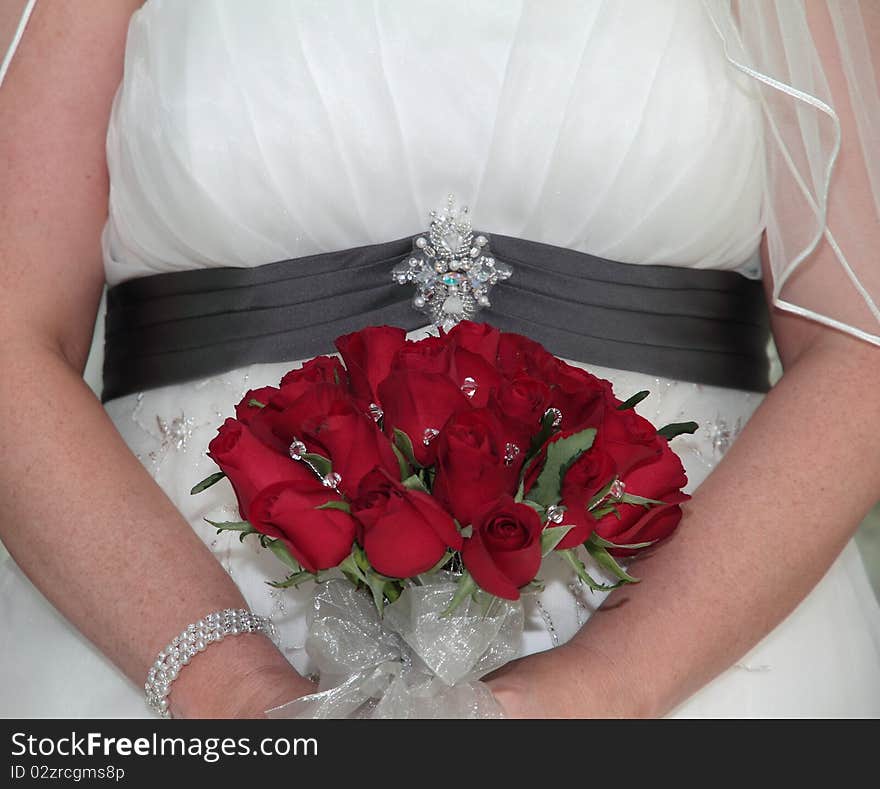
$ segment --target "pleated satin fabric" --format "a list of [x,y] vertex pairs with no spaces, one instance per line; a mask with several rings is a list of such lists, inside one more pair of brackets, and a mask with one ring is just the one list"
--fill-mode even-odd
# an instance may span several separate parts
[[[127,281],[111,288],[108,295],[103,397],[105,401],[136,391],[183,382],[256,363],[292,360],[333,351],[334,338],[370,325],[396,325],[412,330],[425,324],[425,316],[412,307],[413,287],[395,284],[390,271],[412,251],[411,237],[389,242],[247,268],[211,268],[161,274]],[[512,266],[514,275],[491,290],[492,306],[475,316],[504,330],[528,335],[558,356],[679,379],[739,389],[766,391],[769,385],[768,316],[761,283],[734,272],[622,264],[572,250],[511,237],[490,235],[493,255]]]

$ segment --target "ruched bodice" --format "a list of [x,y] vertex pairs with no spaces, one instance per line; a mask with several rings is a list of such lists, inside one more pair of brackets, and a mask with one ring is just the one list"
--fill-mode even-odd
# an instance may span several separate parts
[[113,110],[107,148],[112,186],[104,256],[110,284],[149,273],[202,266],[245,266],[385,241],[418,232],[449,192],[471,207],[475,222],[488,231],[565,246],[619,261],[733,269],[752,256],[760,237],[763,174],[759,109],[751,84],[728,65],[702,4],[692,1],[465,2],[266,0],[258,5],[216,0],[148,0],[131,21],[123,79]]

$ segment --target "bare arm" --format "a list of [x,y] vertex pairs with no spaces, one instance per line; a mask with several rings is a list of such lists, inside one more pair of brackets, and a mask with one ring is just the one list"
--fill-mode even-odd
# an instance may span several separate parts
[[[216,609],[247,607],[237,588],[123,442],[98,401],[81,379],[103,282],[99,236],[106,217],[108,190],[104,142],[112,98],[120,79],[127,23],[139,0],[95,0],[87,4],[58,0],[38,5],[0,94],[0,273],[0,370],[0,498],[5,504],[0,518],[0,536],[16,561],[52,603],[140,687],[158,650],[187,624]],[[253,714],[311,689],[264,636],[251,633],[213,645],[182,671],[170,699],[176,714],[185,716]]]
[[[567,646],[525,659],[498,674],[490,683],[501,702],[513,716],[656,716],[665,714],[742,656],[794,609],[825,573],[880,495],[880,447],[876,440],[880,418],[880,347],[776,310],[772,316],[774,334],[785,369],[784,376],[759,407],[727,455],[686,506],[682,526],[663,548],[636,566],[643,583],[615,592]],[[880,233],[861,159],[842,150],[834,185],[865,230],[855,246],[874,251],[880,249]],[[868,35],[880,44],[880,14],[874,5],[865,17]],[[852,118],[845,101],[838,107],[845,134],[854,134]],[[832,68],[828,72],[835,94],[845,96],[840,72]],[[820,34],[816,38],[826,64],[833,65],[834,55]],[[833,253],[826,245],[816,255],[827,257]],[[818,265],[836,266],[829,258]]]

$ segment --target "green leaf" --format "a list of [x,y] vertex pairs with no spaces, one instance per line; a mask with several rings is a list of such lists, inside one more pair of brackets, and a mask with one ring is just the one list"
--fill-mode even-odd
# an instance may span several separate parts
[[349,555],[338,565],[338,569],[340,570],[352,579],[354,583],[366,583],[366,577],[356,561],[353,555]]
[[537,460],[540,450],[548,439],[555,433],[558,432],[558,428],[553,426],[554,414],[546,412],[541,421],[541,429],[532,439],[528,450],[525,456],[525,461],[520,476],[521,484],[523,484],[528,472],[532,465]]
[[594,532],[585,543],[589,551],[589,545],[594,545],[600,547],[609,548],[639,549],[649,547],[655,543],[653,541],[631,544],[617,544],[606,540]]
[[660,505],[665,504],[665,502],[628,493],[624,493],[619,502],[623,503],[641,505],[649,508],[653,505]]
[[[224,531],[229,531],[238,532],[240,541],[244,543],[244,538],[250,534],[258,534],[257,530],[253,528],[251,524],[247,521],[216,522],[206,518],[205,521],[217,529],[218,534]],[[265,548],[265,535],[260,534],[261,542]]]
[[662,436],[668,440],[671,440],[677,436],[683,434],[693,434],[698,430],[699,426],[696,422],[691,421],[682,423],[671,423],[661,428],[657,431],[658,435]]
[[520,589],[520,594],[536,593],[540,593],[545,590],[545,586],[544,582],[537,578],[536,578]]
[[618,588],[626,583],[625,581],[619,581],[612,585],[605,585],[598,582],[589,575],[583,562],[578,558],[574,549],[569,549],[556,552],[570,564],[579,578],[591,589],[595,591],[611,591]]
[[400,479],[401,481],[408,478],[411,472],[411,467],[404,455],[396,445],[397,444],[391,443],[392,449],[397,459],[399,467]]
[[389,579],[371,570],[366,572],[366,583],[372,595],[374,603],[380,617],[382,617],[384,612],[385,598],[385,589]]
[[627,573],[617,562],[613,556],[603,547],[587,544],[586,549],[594,559],[600,567],[608,571],[615,577],[624,583],[638,583],[639,579],[635,578]]
[[635,394],[616,408],[619,410],[628,410],[633,408],[644,399],[649,396],[650,392],[647,390],[642,390]]
[[301,572],[303,569],[298,561],[290,554],[289,550],[282,540],[277,539],[269,543],[268,547],[274,555],[295,572]]
[[395,602],[400,596],[402,592],[401,585],[397,582],[386,582],[384,590],[385,597],[388,598],[389,603]]
[[543,416],[541,420],[541,429],[532,439],[527,455],[527,457],[531,457],[535,455],[549,438],[558,431],[558,427],[554,427],[554,420],[556,415],[548,410]]
[[330,459],[315,453],[305,453],[301,455],[301,461],[307,464],[315,473],[318,477],[322,479],[331,473],[332,469],[332,464]]
[[212,474],[207,477],[193,487],[190,492],[193,495],[198,494],[218,482],[226,476],[224,472],[220,471]]
[[259,401],[254,398],[250,398],[247,405],[253,407],[261,408],[261,409],[266,407],[266,404]]
[[326,501],[328,502],[315,508],[318,510],[337,510],[349,513],[352,511],[349,503],[340,499]]
[[204,518],[205,522],[206,522],[218,530],[218,532],[225,531],[234,531],[248,533],[256,533],[256,531],[248,521],[235,521],[219,522]]
[[463,601],[475,592],[478,588],[476,583],[468,572],[464,571],[457,585],[456,591],[449,605],[442,613],[440,617],[447,617],[453,614]]
[[562,481],[570,466],[586,451],[592,446],[597,431],[592,428],[588,428],[565,438],[560,439],[548,445],[546,460],[543,468],[529,494],[530,498],[546,507],[559,502]]
[[364,550],[358,545],[354,545],[351,555],[357,565],[364,574],[372,570],[371,566]]
[[550,554],[574,526],[572,525],[561,525],[544,528],[541,537],[541,552],[544,557]]
[[614,480],[612,480],[592,497],[587,506],[587,510],[592,510],[605,500],[609,495],[611,488],[614,483]]
[[402,481],[402,485],[409,490],[417,490],[426,493],[430,493],[419,475],[413,474]]
[[301,583],[310,580],[314,580],[315,576],[311,573],[306,571],[300,571],[292,574],[282,581],[277,582],[269,581],[265,582],[270,586],[277,589],[288,588],[292,586],[296,587]]
[[524,496],[524,486],[525,482],[522,478],[519,483],[517,491],[514,498],[514,503],[522,503]]
[[402,453],[410,465],[415,468],[423,468],[417,461],[414,454],[414,450],[412,442],[409,436],[403,431],[395,427],[392,432],[394,437],[393,442]]

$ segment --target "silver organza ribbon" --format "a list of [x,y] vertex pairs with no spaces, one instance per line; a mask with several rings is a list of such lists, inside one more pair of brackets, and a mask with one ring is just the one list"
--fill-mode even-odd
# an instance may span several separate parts
[[522,603],[493,599],[488,608],[470,598],[461,604],[452,615],[443,616],[456,590],[454,577],[442,573],[426,579],[424,585],[409,587],[380,617],[370,598],[344,579],[333,579],[317,585],[306,650],[320,672],[319,691],[268,711],[271,718],[469,718],[502,717],[502,710],[481,678],[517,656],[523,628]]

